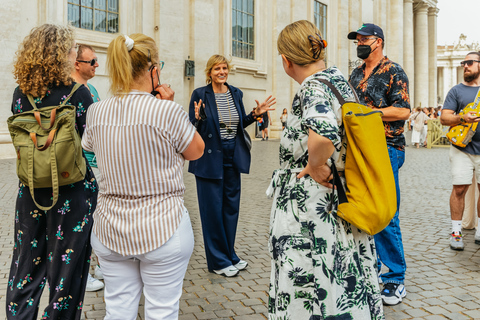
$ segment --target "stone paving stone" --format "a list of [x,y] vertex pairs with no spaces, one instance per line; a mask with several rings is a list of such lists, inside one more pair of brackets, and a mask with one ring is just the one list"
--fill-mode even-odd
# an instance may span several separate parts
[[471,319],[469,316],[459,313],[452,313],[445,315],[448,319],[454,320],[458,320]]
[[414,318],[418,318],[427,316],[430,314],[425,311],[419,308],[415,309],[412,309],[404,311],[409,315]]

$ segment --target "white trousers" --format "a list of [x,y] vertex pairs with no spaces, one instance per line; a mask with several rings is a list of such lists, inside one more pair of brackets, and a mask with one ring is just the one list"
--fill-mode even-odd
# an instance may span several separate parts
[[182,292],[183,280],[194,245],[194,236],[188,211],[185,209],[180,225],[171,238],[159,248],[146,254],[131,256],[123,256],[105,247],[92,232],[92,244],[100,263],[104,277],[105,285],[104,295],[106,306],[106,320],[137,320],[138,307],[142,289],[145,296],[145,320],[169,320],[178,319],[179,302]]

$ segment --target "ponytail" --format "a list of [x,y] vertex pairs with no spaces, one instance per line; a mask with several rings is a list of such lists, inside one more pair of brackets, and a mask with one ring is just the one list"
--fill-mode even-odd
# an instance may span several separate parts
[[[109,73],[111,85],[110,86],[110,91],[115,94],[122,93],[129,93],[135,81],[150,65],[158,62],[158,51],[154,39],[139,33],[128,36],[118,35],[110,44],[107,51],[107,68]],[[133,40],[133,48],[130,42]]]

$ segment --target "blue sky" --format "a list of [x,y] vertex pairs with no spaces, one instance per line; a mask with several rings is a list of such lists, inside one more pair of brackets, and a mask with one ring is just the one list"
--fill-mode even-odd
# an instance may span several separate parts
[[467,36],[466,40],[467,44],[474,42],[480,42],[480,29],[478,16],[480,13],[480,0],[438,0],[437,6],[440,10],[438,15],[437,26],[437,45],[453,44],[453,42],[457,42],[461,33],[465,34]]

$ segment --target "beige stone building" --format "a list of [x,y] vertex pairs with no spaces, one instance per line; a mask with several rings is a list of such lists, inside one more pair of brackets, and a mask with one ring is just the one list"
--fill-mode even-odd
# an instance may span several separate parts
[[[280,128],[279,116],[284,107],[289,108],[298,85],[284,73],[281,61],[276,49],[276,38],[283,27],[296,20],[307,19],[317,24],[328,43],[327,54],[327,65],[337,65],[346,76],[358,62],[355,44],[347,39],[348,32],[355,30],[365,22],[372,22],[382,27],[386,38],[385,52],[389,58],[403,66],[409,77],[412,96],[412,105],[427,105],[437,100],[436,36],[437,0],[36,0],[17,0],[13,1],[2,1],[0,39],[0,78],[3,84],[0,89],[0,99],[4,102],[0,111],[0,157],[10,157],[14,155],[5,121],[10,115],[10,103],[15,84],[12,74],[12,62],[19,43],[33,27],[46,22],[71,23],[77,27],[77,41],[95,46],[100,64],[96,77],[90,81],[96,86],[102,98],[108,97],[108,78],[105,72],[106,48],[115,35],[139,32],[152,36],[158,43],[161,59],[166,63],[161,75],[162,82],[169,83],[176,92],[175,100],[187,109],[191,92],[196,88],[205,84],[204,65],[212,54],[219,53],[232,58],[234,66],[228,82],[244,91],[244,103],[248,111],[255,106],[255,99],[262,100],[272,93],[277,99],[276,111],[272,112],[271,137],[278,137]],[[253,125],[248,129],[253,136],[255,129]]]
[[449,90],[454,86],[463,81],[463,67],[461,67],[460,62],[464,60],[466,55],[470,52],[476,51],[480,51],[480,46],[478,42],[468,43],[467,38],[464,34],[461,34],[458,41],[450,45],[439,45],[437,48],[437,64],[438,74],[437,81],[438,91],[437,103],[443,105],[443,103]]

